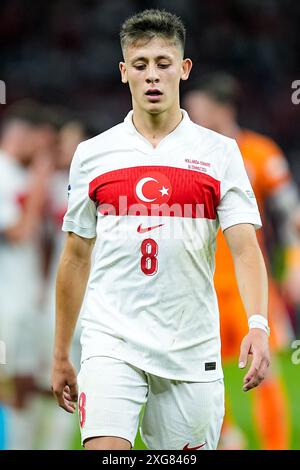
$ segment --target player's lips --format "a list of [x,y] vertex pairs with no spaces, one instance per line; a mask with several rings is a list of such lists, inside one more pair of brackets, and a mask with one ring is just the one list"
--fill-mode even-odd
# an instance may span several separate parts
[[154,102],[159,100],[163,93],[158,89],[148,89],[145,94],[149,100],[149,101]]

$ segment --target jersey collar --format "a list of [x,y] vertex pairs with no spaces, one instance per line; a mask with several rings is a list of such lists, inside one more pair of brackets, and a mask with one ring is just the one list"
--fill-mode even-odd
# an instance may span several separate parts
[[155,149],[152,145],[142,134],[138,132],[133,123],[132,116],[133,118],[133,109],[128,113],[124,120],[124,124],[131,135],[134,139],[134,146],[140,150],[146,153],[155,153],[161,150],[168,150],[175,145],[178,145],[179,140],[186,136],[186,128],[192,123],[187,113],[184,109],[180,109],[183,117],[177,127],[170,133],[163,138]]

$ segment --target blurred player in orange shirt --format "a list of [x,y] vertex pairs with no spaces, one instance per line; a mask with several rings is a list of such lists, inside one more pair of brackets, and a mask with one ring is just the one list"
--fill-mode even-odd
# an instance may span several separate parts
[[[287,282],[287,290],[295,297],[295,287],[299,280],[299,251],[297,238],[293,233],[291,215],[298,205],[298,194],[290,174],[287,162],[279,147],[270,138],[249,130],[240,128],[237,122],[237,108],[239,96],[239,86],[234,78],[226,74],[214,74],[201,80],[185,97],[185,106],[192,120],[198,124],[216,131],[237,140],[257,201],[263,223],[263,229],[257,234],[267,267],[271,268],[266,249],[266,233],[268,229],[268,221],[266,215],[266,201],[275,215],[276,221],[280,223],[279,234],[282,242],[286,249],[288,267]],[[217,239],[215,283],[219,301],[222,348],[222,356],[224,361],[238,358],[242,339],[248,328],[243,306],[235,278],[233,262],[223,234],[219,231]],[[289,421],[285,393],[279,378],[275,376],[273,371],[259,389],[254,391],[254,415],[263,449],[286,449],[289,445]],[[269,270],[269,318],[271,330],[271,345],[274,351],[282,349],[289,344],[291,333],[290,324],[285,305]],[[228,410],[224,428],[224,446],[230,447],[225,442],[226,430],[229,435],[234,428],[230,421]]]

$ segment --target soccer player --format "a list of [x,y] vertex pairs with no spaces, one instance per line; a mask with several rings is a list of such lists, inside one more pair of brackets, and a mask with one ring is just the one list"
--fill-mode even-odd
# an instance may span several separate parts
[[[295,290],[293,286],[299,283],[299,242],[293,231],[292,217],[299,204],[297,190],[290,174],[287,162],[280,148],[270,138],[239,126],[237,112],[241,92],[240,85],[234,77],[224,73],[215,73],[202,78],[194,83],[190,91],[185,95],[184,102],[193,120],[199,124],[225,135],[236,139],[243,157],[246,169],[254,191],[265,228],[267,224],[266,210],[267,204],[277,220],[280,240],[287,253],[287,286],[290,293]],[[234,273],[234,267],[224,237],[220,231],[217,238],[215,285],[219,302],[222,348],[222,358],[228,361],[236,358],[239,352],[239,344],[247,330],[244,311]],[[279,377],[273,372],[254,395],[254,415],[257,426],[257,430],[263,449],[285,449],[289,447],[288,410],[284,390]],[[271,332],[270,343],[274,351],[289,345],[290,326],[286,309],[275,282],[269,275],[269,304]],[[226,424],[222,440],[224,445],[234,446],[233,441],[225,436],[236,436],[227,414]],[[267,230],[260,230],[258,239],[268,267],[270,264],[266,247]]]
[[[49,386],[49,380],[52,365],[51,356],[53,345],[54,331],[55,289],[56,271],[66,234],[61,229],[63,218],[67,208],[67,193],[69,170],[71,160],[78,144],[87,137],[86,130],[81,122],[73,120],[67,120],[59,131],[57,149],[54,160],[54,170],[48,182],[46,190],[47,196],[46,224],[48,231],[47,237],[51,240],[50,259],[45,285],[45,291],[44,302],[42,310],[40,330],[40,345],[38,357],[40,362],[39,373],[37,377],[38,388],[44,393],[41,398],[43,413],[41,413],[39,427],[44,430],[40,444],[41,449],[70,449],[74,436],[74,430],[76,430],[76,420],[71,420],[63,410],[57,407]],[[80,365],[80,329],[79,321],[74,333],[71,354],[71,361],[78,372]]]
[[[129,85],[133,108],[122,123],[79,145],[71,163],[68,210],[64,218],[63,230],[68,234],[58,269],[56,303],[56,332],[52,378],[53,390],[60,406],[72,414],[78,397],[79,416],[83,445],[88,449],[131,449],[136,435],[141,407],[145,405],[140,434],[149,449],[172,449],[195,450],[216,448],[224,414],[224,391],[220,352],[218,308],[213,282],[215,239],[220,224],[234,260],[238,283],[249,321],[249,330],[241,344],[240,367],[245,367],[251,351],[252,363],[244,378],[243,390],[247,391],[259,385],[265,376],[269,363],[267,307],[267,278],[265,266],[255,233],[261,222],[255,198],[235,141],[194,124],[184,110],[180,109],[179,94],[180,80],[187,80],[192,66],[191,59],[184,59],[185,29],[180,19],[169,12],[157,10],[146,10],[126,20],[121,29],[121,43],[124,59],[120,64],[122,82]],[[82,354],[77,393],[76,377],[69,355],[72,334],[82,305]],[[97,235],[95,262],[90,276],[90,257]]]
[[[48,177],[50,166],[45,156],[36,158],[36,153],[40,148],[40,106],[26,101],[15,105],[8,110],[2,123],[0,147],[0,263],[1,270],[0,277],[0,340],[5,341],[7,364],[1,367],[3,381],[1,393],[10,406],[8,417],[9,427],[11,431],[8,435],[8,445],[10,449],[31,449],[33,444],[33,432],[32,428],[35,389],[35,375],[37,364],[37,345],[36,324],[38,316],[42,279],[41,258],[39,250],[39,231],[44,200],[44,188]],[[9,393],[3,393],[7,388]]]

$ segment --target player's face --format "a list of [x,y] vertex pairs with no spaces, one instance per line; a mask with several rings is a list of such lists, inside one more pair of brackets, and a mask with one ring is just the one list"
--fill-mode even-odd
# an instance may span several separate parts
[[36,146],[36,128],[31,124],[21,120],[16,119],[10,123],[5,131],[5,137],[6,139],[14,142],[15,153],[14,157],[18,159],[21,164],[25,165],[29,165],[34,154]]
[[69,168],[72,158],[77,147],[85,138],[83,130],[80,125],[80,123],[73,122],[69,122],[63,126],[59,133],[59,141],[57,157],[57,168]]
[[128,83],[131,91],[134,108],[139,108],[153,114],[158,114],[179,105],[179,86],[180,80],[187,80],[192,66],[191,59],[182,59],[182,52],[179,46],[168,40],[161,38],[154,38],[147,43],[143,42],[136,45],[129,45],[124,52],[125,62],[120,63],[121,78],[123,83]]
[[222,106],[215,101],[203,92],[197,91],[192,91],[187,94],[184,99],[184,107],[188,112],[192,121],[199,125],[203,126],[216,131],[219,131],[219,127],[220,121],[222,114]]

